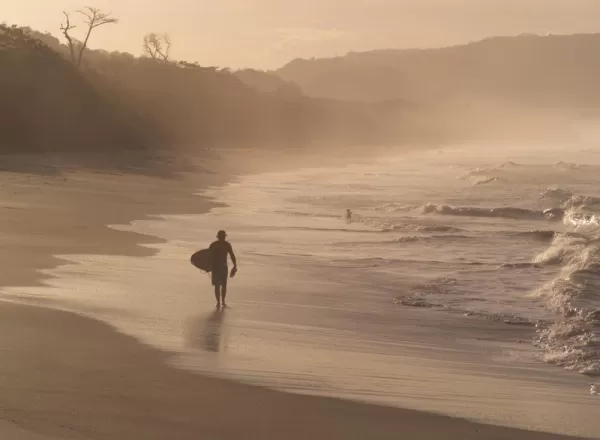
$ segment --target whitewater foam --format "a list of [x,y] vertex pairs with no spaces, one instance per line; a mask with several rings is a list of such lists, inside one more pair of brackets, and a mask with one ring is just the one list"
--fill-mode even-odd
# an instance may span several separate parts
[[[559,234],[555,238],[550,248],[536,257],[536,261],[545,264],[561,264],[559,276],[540,288],[536,294],[545,299],[547,307],[556,312],[562,317],[559,321],[539,330],[534,344],[545,350],[544,360],[549,363],[560,365],[569,370],[577,371],[584,374],[600,374],[600,308],[596,309],[600,304],[600,250],[595,235],[575,235]],[[572,224],[577,228],[590,226],[590,222],[575,212],[571,212],[565,220],[566,224]]]
[[494,182],[498,181],[501,179],[498,177],[493,176],[491,177],[483,177],[480,179],[476,179],[473,184],[476,185],[485,185]]
[[555,208],[539,211],[524,208],[512,207],[485,208],[475,207],[457,207],[446,205],[438,205],[429,203],[421,207],[422,214],[434,214],[453,216],[478,217],[517,219],[540,220],[555,219],[562,218],[563,211]]

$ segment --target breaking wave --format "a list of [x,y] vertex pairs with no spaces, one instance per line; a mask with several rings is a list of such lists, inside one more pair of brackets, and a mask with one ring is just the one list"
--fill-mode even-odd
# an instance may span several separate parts
[[536,292],[536,296],[543,298],[548,308],[556,312],[560,317],[557,322],[539,327],[534,344],[546,351],[544,358],[546,362],[563,366],[567,369],[590,375],[600,375],[600,247],[599,240],[593,237],[560,235],[556,237],[549,249],[537,256],[536,260],[546,263],[550,262],[562,264],[561,274]]
[[562,219],[564,215],[564,211],[559,208],[552,208],[541,211],[531,210],[523,208],[510,207],[492,208],[466,207],[456,207],[445,205],[427,204],[421,207],[422,213],[427,214],[479,217],[518,219],[541,220],[558,220]]
[[535,240],[544,241],[549,241],[553,239],[558,232],[551,230],[533,230],[531,231],[519,232],[511,234],[514,236],[531,238]]
[[406,205],[395,203],[387,203],[382,205],[377,206],[374,208],[376,211],[391,212],[409,212],[415,209],[417,207],[413,205]]
[[440,233],[445,232],[449,233],[454,232],[458,233],[463,231],[462,229],[450,226],[442,225],[430,225],[408,224],[401,224],[397,225],[394,225],[393,229],[397,231],[403,231],[426,232],[438,232]]
[[570,191],[559,188],[549,188],[545,190],[540,195],[542,199],[549,199],[557,201],[563,203],[569,200],[574,194]]
[[498,177],[483,177],[483,178],[476,180],[475,180],[473,184],[476,185],[483,185],[494,182],[500,180],[500,178]]
[[[504,232],[507,236],[526,237],[549,243],[548,247],[536,255],[531,261],[501,264],[498,269],[530,269],[535,271],[556,266],[558,273],[552,280],[539,287],[531,296],[556,315],[556,320],[531,320],[524,316],[514,316],[501,313],[491,313],[484,311],[470,311],[462,309],[456,299],[455,285],[458,281],[451,278],[440,278],[414,288],[409,295],[396,298],[396,303],[405,306],[448,310],[511,324],[536,326],[534,345],[544,350],[543,360],[548,363],[558,365],[570,370],[589,375],[600,375],[600,216],[592,212],[581,211],[573,208],[565,212],[560,209],[563,214],[563,221],[570,231],[539,230],[511,232]],[[423,212],[449,215],[496,216],[507,218],[548,218],[546,212],[512,208],[492,209],[462,208],[434,205],[426,205]],[[546,192],[545,196],[572,201],[576,196],[565,191]],[[590,204],[596,200],[588,197],[585,203]]]
[[369,245],[382,246],[406,243],[418,242],[422,243],[451,242],[459,240],[469,240],[475,237],[457,234],[445,234],[447,235],[406,236],[397,238],[392,240],[378,241],[360,241],[340,242],[330,243],[334,246],[348,247]]
[[577,169],[581,167],[579,164],[575,163],[560,161],[554,164],[555,169],[556,168],[569,170],[572,169]]

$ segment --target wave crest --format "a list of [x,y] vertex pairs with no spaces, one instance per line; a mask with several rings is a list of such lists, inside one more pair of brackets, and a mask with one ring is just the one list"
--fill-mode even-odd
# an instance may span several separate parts
[[553,208],[542,211],[537,211],[523,208],[511,207],[490,208],[468,207],[455,207],[447,205],[427,204],[421,207],[422,214],[432,214],[475,217],[498,218],[536,220],[555,220],[562,219],[564,214],[563,210],[559,208]]
[[537,256],[536,260],[545,264],[559,263],[563,266],[560,276],[540,288],[535,295],[544,298],[548,308],[560,314],[562,319],[550,325],[539,328],[534,344],[546,351],[544,358],[546,362],[563,366],[564,368],[586,374],[600,374],[600,311],[597,307],[600,301],[600,248],[596,239],[574,234],[560,234],[555,239],[549,249]]

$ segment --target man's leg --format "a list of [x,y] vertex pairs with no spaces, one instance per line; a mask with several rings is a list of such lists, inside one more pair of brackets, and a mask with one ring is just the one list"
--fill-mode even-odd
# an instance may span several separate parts
[[225,301],[227,292],[227,288],[226,284],[221,286],[221,302],[223,306],[226,306],[226,302]]
[[217,303],[217,307],[219,307],[221,303],[220,300],[220,286],[216,284],[215,284],[214,288],[215,296]]

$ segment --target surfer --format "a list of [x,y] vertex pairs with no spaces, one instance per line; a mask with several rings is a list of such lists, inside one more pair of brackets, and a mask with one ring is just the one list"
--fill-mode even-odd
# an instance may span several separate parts
[[[237,269],[237,265],[236,258],[231,245],[226,239],[227,234],[224,230],[220,230],[217,234],[218,240],[212,243],[209,248],[212,254],[212,284],[215,289],[215,295],[217,302],[217,307],[221,306],[226,307],[225,301],[227,290],[227,280],[228,276],[235,276]],[[230,274],[228,270],[228,255],[230,256],[233,263],[233,267]]]
[[346,209],[346,213],[345,218],[347,223],[351,223],[352,221],[352,211],[350,209]]

